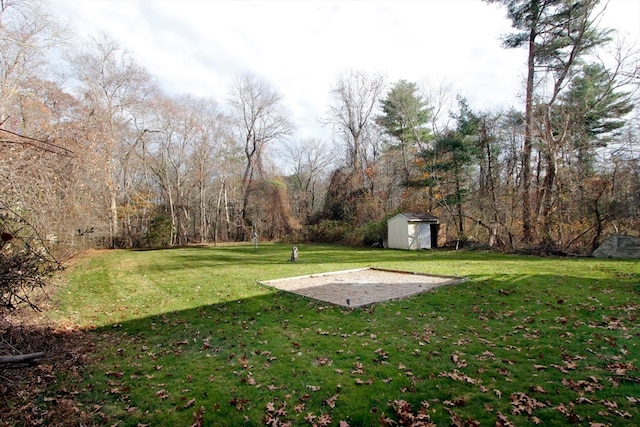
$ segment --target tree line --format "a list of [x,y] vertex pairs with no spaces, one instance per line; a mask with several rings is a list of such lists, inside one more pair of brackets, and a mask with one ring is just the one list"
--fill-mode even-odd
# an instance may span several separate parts
[[360,70],[348,70],[335,78],[326,115],[318,118],[332,129],[335,142],[298,138],[281,96],[265,79],[250,73],[236,77],[225,100],[164,94],[152,75],[112,38],[103,34],[79,47],[68,44],[70,34],[40,2],[3,2],[0,14],[0,227],[19,234],[20,221],[27,221],[46,246],[69,252],[89,247],[155,247],[246,240],[256,232],[263,239],[371,244],[385,237],[385,219],[401,211],[428,212],[441,218],[448,239],[510,250],[529,248],[588,254],[609,233],[637,233],[640,215],[639,135],[638,90],[640,79],[637,51],[617,41],[614,33],[596,25],[603,7],[596,0],[488,0],[502,5],[514,31],[503,39],[504,48],[522,48],[527,54],[524,109],[477,110],[446,85],[431,90],[405,80],[389,82],[381,75]]

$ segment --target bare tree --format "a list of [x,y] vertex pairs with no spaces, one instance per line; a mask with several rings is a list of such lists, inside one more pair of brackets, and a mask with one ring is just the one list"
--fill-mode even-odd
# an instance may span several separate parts
[[362,71],[352,70],[339,76],[331,92],[335,102],[330,106],[327,121],[335,126],[337,132],[341,135],[346,146],[347,158],[347,166],[352,169],[354,175],[361,173],[367,161],[367,157],[372,154],[367,151],[367,132],[370,127],[375,125],[375,119],[380,99],[384,92],[385,88],[384,78],[380,75],[370,75]]
[[264,178],[264,169],[265,151],[269,143],[283,139],[289,135],[293,129],[293,125],[290,121],[281,104],[282,100],[279,94],[265,81],[253,75],[248,74],[239,78],[231,88],[229,100],[230,115],[236,138],[243,147],[246,161],[245,168],[242,178],[241,195],[241,204],[238,221],[238,239],[244,240],[249,220],[249,204],[254,182],[258,178]]
[[322,201],[320,195],[324,189],[322,183],[327,179],[326,175],[330,166],[336,162],[335,152],[324,142],[316,138],[309,138],[298,142],[291,142],[286,144],[282,154],[285,164],[292,170],[289,187],[290,199],[294,205],[294,212],[301,220],[308,221],[316,209],[320,208]]
[[201,242],[207,242],[211,234],[211,228],[216,217],[210,213],[211,203],[215,198],[213,184],[214,180],[223,174],[225,145],[231,140],[228,117],[221,112],[216,102],[209,99],[194,99],[192,107],[197,124],[195,129],[196,133],[192,153],[191,160],[194,164],[195,180],[197,191],[195,198],[197,202],[197,227],[194,238]]
[[154,124],[158,132],[154,134],[147,145],[147,153],[150,159],[150,168],[153,173],[157,185],[161,190],[165,205],[171,218],[171,235],[169,240],[171,244],[183,245],[189,241],[189,228],[193,214],[192,205],[193,196],[192,192],[201,185],[200,181],[206,178],[198,176],[202,166],[197,158],[198,154],[204,156],[202,160],[206,165],[208,153],[208,141],[203,141],[201,116],[199,109],[204,106],[189,96],[183,96],[178,98],[158,97],[156,103],[157,118]]
[[26,97],[31,96],[25,85],[32,77],[42,78],[47,75],[47,53],[59,46],[63,39],[66,30],[58,25],[40,1],[3,1],[0,6],[0,119],[5,129],[17,130],[21,123],[17,109]]
[[450,127],[451,119],[450,112],[456,108],[456,96],[454,84],[448,81],[442,81],[436,84],[430,81],[426,81],[421,84],[420,89],[427,104],[430,108],[430,116],[432,133],[437,136],[447,131]]
[[138,65],[127,51],[122,49],[116,41],[103,34],[92,42],[88,49],[74,56],[72,60],[76,74],[76,90],[85,105],[86,141],[89,147],[95,154],[95,171],[101,174],[105,192],[104,197],[109,213],[109,239],[112,246],[116,245],[120,236],[119,213],[120,196],[123,192],[123,174],[132,158],[132,153],[139,148],[142,140],[140,136],[145,128],[137,123],[146,111],[147,103],[157,91],[154,81],[148,73]]

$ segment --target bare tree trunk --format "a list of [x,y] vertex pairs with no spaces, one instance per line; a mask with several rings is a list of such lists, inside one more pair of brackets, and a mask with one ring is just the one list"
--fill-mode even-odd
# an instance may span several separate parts
[[207,215],[207,202],[206,198],[207,196],[204,179],[203,178],[203,172],[202,169],[200,173],[199,192],[200,202],[199,206],[200,214],[200,232],[199,241],[204,244],[208,239],[209,229],[209,225]]
[[543,228],[542,232],[543,238],[543,243],[548,244],[552,244],[553,242],[551,232],[553,221],[552,217],[553,207],[553,191],[557,174],[557,160],[553,151],[550,147],[549,152],[545,155],[547,168],[547,171],[543,181],[541,200],[542,217],[543,221],[542,222]]
[[177,222],[175,204],[173,199],[173,195],[171,189],[169,185],[167,185],[166,190],[169,203],[169,207],[171,220],[171,224],[170,237],[169,241],[171,246],[176,245],[176,232]]
[[112,248],[116,247],[116,239],[118,232],[119,227],[118,226],[118,218],[117,199],[117,195],[113,189],[110,189],[110,241],[111,239],[110,245]]
[[[522,154],[522,222],[523,242],[527,244],[531,243],[533,238],[532,228],[531,205],[531,161],[533,141],[534,116],[533,111],[533,102],[535,78],[535,67],[536,49],[535,38],[537,37],[536,28],[537,24],[532,22],[529,36],[528,55],[528,70],[526,88],[525,113],[525,133]],[[537,13],[533,15],[537,17]]]
[[484,148],[486,149],[487,167],[487,173],[488,189],[490,193],[492,216],[491,221],[492,225],[491,226],[489,240],[488,242],[490,247],[495,246],[498,232],[498,227],[500,222],[496,192],[494,175],[493,156],[491,150],[490,138],[487,133],[487,125],[486,120],[483,120],[482,125],[482,137]]

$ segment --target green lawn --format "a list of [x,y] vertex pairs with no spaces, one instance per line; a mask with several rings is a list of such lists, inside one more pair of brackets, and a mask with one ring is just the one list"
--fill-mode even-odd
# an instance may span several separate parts
[[[57,389],[43,393],[72,393],[96,424],[125,426],[254,425],[405,425],[422,420],[425,425],[557,425],[628,426],[640,424],[640,321],[640,263],[636,261],[546,258],[500,255],[476,252],[424,251],[418,252],[301,245],[298,263],[288,262],[291,246],[265,244],[256,253],[252,246],[209,247],[148,251],[110,251],[81,260],[67,273],[68,283],[58,294],[59,306],[52,314],[56,320],[92,328],[97,347],[79,383],[76,376],[59,376]],[[362,309],[349,310],[264,287],[256,281],[368,266],[468,277],[469,281],[403,300],[381,303]]]

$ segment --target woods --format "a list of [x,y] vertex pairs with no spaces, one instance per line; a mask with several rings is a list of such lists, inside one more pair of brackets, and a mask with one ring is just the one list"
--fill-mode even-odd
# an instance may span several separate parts
[[480,110],[462,96],[444,113],[444,88],[436,92],[409,80],[389,81],[381,74],[353,68],[335,77],[325,116],[317,118],[331,130],[331,136],[298,137],[300,124],[293,122],[281,94],[262,77],[248,72],[235,78],[225,100],[168,94],[120,43],[104,33],[82,44],[70,43],[72,31],[60,27],[43,2],[3,2],[1,38],[0,148],[2,155],[0,201],[35,227],[44,245],[54,253],[68,253],[90,247],[158,247],[226,241],[246,241],[256,232],[263,238],[290,241],[334,240],[363,245],[381,236],[384,220],[399,211],[428,212],[442,219],[447,239],[506,250],[544,250],[588,255],[609,233],[637,233],[640,213],[640,186],[638,140],[640,132],[638,51],[619,42],[614,31],[597,26],[602,7],[597,1],[525,0],[498,0],[514,30],[503,38],[504,48],[526,50],[524,101],[519,108]]

